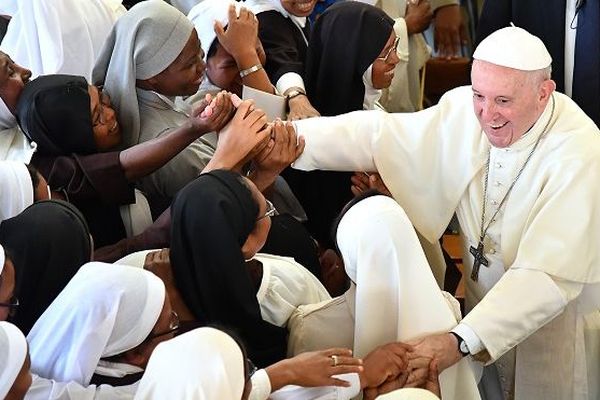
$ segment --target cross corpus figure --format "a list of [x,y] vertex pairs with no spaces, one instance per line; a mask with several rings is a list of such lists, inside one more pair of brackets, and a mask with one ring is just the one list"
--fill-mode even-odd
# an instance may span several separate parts
[[477,248],[470,246],[470,253],[474,256],[474,261],[471,276],[472,281],[473,280],[477,282],[480,268],[481,265],[488,266],[490,262],[486,258],[484,254],[484,248],[483,241],[479,241]]

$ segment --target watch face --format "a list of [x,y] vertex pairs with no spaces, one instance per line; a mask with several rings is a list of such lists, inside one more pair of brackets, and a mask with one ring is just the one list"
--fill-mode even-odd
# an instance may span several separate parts
[[460,344],[460,351],[464,354],[469,354],[469,350],[467,346],[465,341],[463,339]]

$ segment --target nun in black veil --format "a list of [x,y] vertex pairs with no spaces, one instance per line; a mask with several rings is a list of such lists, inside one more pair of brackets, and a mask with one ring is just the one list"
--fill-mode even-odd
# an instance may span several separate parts
[[259,366],[266,366],[285,358],[287,329],[270,324],[263,320],[256,294],[256,289],[245,261],[252,258],[263,245],[270,229],[272,211],[264,197],[252,183],[233,171],[215,170],[200,176],[180,191],[171,207],[172,219],[170,258],[176,285],[185,303],[201,324],[218,324],[235,332],[245,341],[250,358]]
[[[327,9],[317,20],[314,26],[309,45],[306,62],[305,83],[309,100],[323,116],[332,116],[365,109],[375,109],[382,89],[388,87],[391,83],[395,66],[400,61],[396,53],[398,40],[393,29],[394,21],[383,11],[375,7],[359,2],[339,2]],[[308,228],[324,248],[335,248],[330,235],[332,222],[345,204],[354,196],[350,190],[352,173],[315,171],[311,172],[304,172],[287,169],[285,177],[302,204],[308,216]]]
[[87,224],[81,213],[72,205],[63,201],[49,200],[35,203],[16,216],[0,223],[0,243],[10,255],[14,265],[16,274],[15,295],[19,300],[19,306],[15,315],[8,319],[26,335],[36,321],[62,290],[83,264],[90,261],[93,245]]

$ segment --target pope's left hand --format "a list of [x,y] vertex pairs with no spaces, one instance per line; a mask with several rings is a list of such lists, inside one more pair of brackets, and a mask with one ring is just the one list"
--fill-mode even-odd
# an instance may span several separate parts
[[414,351],[408,354],[410,358],[425,357],[432,358],[440,372],[460,361],[463,357],[458,350],[458,343],[456,337],[449,333],[444,333],[442,334],[436,334],[408,342],[411,346],[412,344]]

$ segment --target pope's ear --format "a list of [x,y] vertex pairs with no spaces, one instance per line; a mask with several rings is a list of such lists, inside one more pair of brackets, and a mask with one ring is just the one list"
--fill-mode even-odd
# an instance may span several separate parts
[[556,89],[556,83],[551,79],[545,79],[541,84],[539,93],[540,99],[540,101],[547,101],[552,94]]

